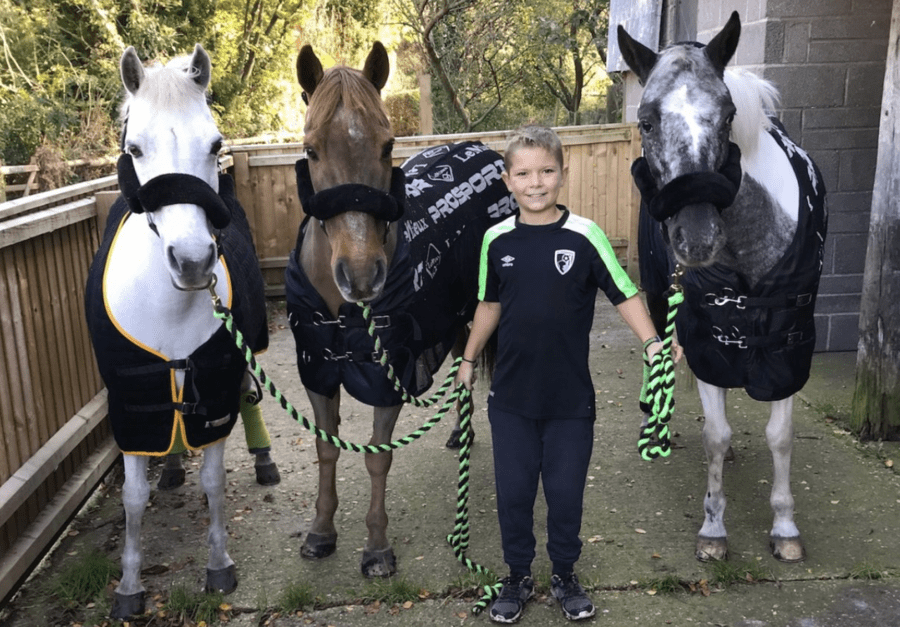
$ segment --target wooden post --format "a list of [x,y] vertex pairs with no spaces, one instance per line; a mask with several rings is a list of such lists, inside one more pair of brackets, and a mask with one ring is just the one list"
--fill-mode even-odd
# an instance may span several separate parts
[[433,116],[431,94],[431,77],[427,72],[421,71],[418,74],[418,80],[420,95],[419,106],[420,134],[425,135],[433,135]]
[[897,144],[900,128],[900,65],[897,58],[900,51],[900,0],[894,0],[884,83],[877,161],[873,193],[860,314],[860,336],[857,359],[856,380],[852,408],[851,427],[862,438],[888,439],[900,434],[900,308],[897,304],[900,300],[900,233],[900,148]]

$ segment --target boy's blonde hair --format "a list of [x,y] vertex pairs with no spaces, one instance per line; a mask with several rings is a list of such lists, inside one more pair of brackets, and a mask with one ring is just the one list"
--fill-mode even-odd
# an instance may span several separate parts
[[552,154],[558,162],[560,168],[564,168],[562,144],[559,136],[551,129],[545,126],[528,124],[520,127],[508,137],[504,157],[504,164],[508,172],[510,168],[512,155],[521,147],[532,147],[541,148]]

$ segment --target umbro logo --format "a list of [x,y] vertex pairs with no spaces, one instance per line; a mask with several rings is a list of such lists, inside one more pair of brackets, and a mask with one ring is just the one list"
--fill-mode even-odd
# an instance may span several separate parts
[[512,267],[513,265],[514,257],[510,255],[506,255],[505,257],[501,258],[502,263],[502,267]]

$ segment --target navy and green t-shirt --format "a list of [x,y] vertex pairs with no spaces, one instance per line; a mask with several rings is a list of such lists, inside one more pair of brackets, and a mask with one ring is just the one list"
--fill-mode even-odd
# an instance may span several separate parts
[[605,233],[591,220],[570,213],[565,207],[559,206],[564,213],[556,223],[545,225],[531,225],[520,223],[516,215],[488,229],[482,244],[479,275],[479,300],[501,303],[501,312],[498,330],[498,356],[488,402],[496,409],[535,419],[595,417],[595,396],[588,363],[590,333],[598,287],[615,306],[637,293],[637,289],[619,264]]

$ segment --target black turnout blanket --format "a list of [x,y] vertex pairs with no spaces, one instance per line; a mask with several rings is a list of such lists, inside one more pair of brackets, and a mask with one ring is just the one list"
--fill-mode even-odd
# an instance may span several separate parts
[[[477,301],[477,262],[482,239],[488,227],[514,212],[517,205],[502,180],[503,157],[478,142],[463,142],[430,148],[410,158],[402,167],[407,176],[405,212],[398,225],[398,243],[383,293],[371,304],[377,334],[402,385],[415,396],[431,387],[433,376],[452,347],[457,329],[472,318]],[[331,399],[341,384],[351,396],[371,406],[392,406],[402,403],[401,395],[386,377],[385,368],[375,361],[374,346],[358,304],[344,303],[340,308],[338,321],[334,319],[300,267],[298,253],[305,229],[319,227],[308,219],[302,226],[296,249],[292,254],[286,272],[287,307],[297,346],[299,375],[306,388]]]
[[[744,388],[751,398],[762,401],[782,400],[799,391],[808,379],[815,342],[814,310],[822,266],[827,223],[824,183],[820,172],[808,155],[789,138],[780,122],[773,118],[772,137],[788,157],[799,182],[799,213],[797,230],[793,241],[775,267],[754,286],[750,287],[744,277],[718,263],[702,269],[689,269],[681,279],[686,301],[680,308],[676,320],[677,333],[691,369],[699,379],[722,388]],[[667,289],[673,262],[662,238],[660,225],[648,213],[646,203],[642,202],[639,229],[639,248],[642,286],[649,293],[660,295]]]
[[[211,338],[186,359],[170,361],[147,351],[122,334],[110,318],[104,304],[103,279],[111,245],[117,232],[126,219],[144,219],[131,213],[125,200],[120,196],[111,209],[101,246],[91,265],[86,288],[85,303],[87,321],[101,375],[108,389],[109,416],[116,442],[123,452],[150,455],[163,455],[171,450],[178,428],[188,448],[199,448],[228,436],[236,420],[239,408],[240,384],[247,365],[223,324]],[[246,217],[234,194],[234,185],[230,176],[221,175],[219,193],[231,213],[230,223],[219,234],[220,250],[228,270],[232,289],[232,310],[237,325],[254,353],[269,347],[263,282]],[[186,373],[183,397],[180,402],[174,395],[171,377],[172,370],[182,370]]]

